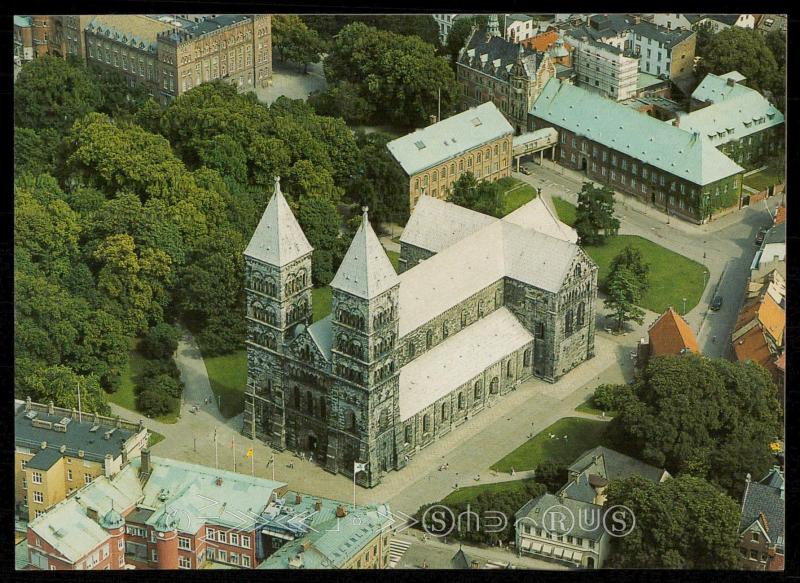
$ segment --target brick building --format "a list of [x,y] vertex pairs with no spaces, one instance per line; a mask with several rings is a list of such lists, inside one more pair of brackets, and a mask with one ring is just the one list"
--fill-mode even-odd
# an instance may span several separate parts
[[575,86],[552,80],[547,84],[531,110],[529,129],[535,130],[550,126],[558,130],[560,139],[558,161],[565,166],[585,173],[588,178],[634,196],[667,212],[695,222],[704,222],[723,209],[738,208],[741,193],[743,169],[717,149],[705,135],[674,126]]
[[[390,471],[403,469],[418,451],[481,412],[532,375],[553,382],[594,354],[594,304],[598,267],[575,243],[575,235],[536,199],[499,221],[427,196],[419,200],[400,241],[405,270],[398,276],[365,216],[332,282],[332,312],[312,324],[311,249],[278,186],[245,252],[246,267],[248,378],[243,433],[266,440],[273,448],[307,452],[328,471],[352,476],[355,462],[367,464],[367,470],[355,474],[359,485],[374,486]],[[461,227],[465,212],[476,216],[471,228]]]
[[15,400],[15,454],[14,459],[15,503],[18,513],[24,515],[27,520],[32,520],[77,490],[100,476],[114,476],[147,445],[148,433],[141,423],[136,424],[117,419],[84,412],[35,403]]
[[493,181],[510,175],[513,129],[493,103],[488,102],[389,142],[387,148],[408,178],[409,210],[413,210],[421,195],[444,199],[448,197],[454,182],[466,172],[471,172],[478,181],[489,180]]
[[750,474],[747,475],[745,491],[743,497],[739,530],[742,567],[747,570],[783,570],[785,525],[785,483],[783,473],[779,467],[774,467],[760,482],[752,482]]
[[526,125],[526,115],[545,83],[551,78],[556,76],[556,68],[548,53],[536,52],[505,40],[500,35],[496,15],[491,15],[487,30],[474,29],[456,61],[456,75],[461,91],[461,102],[462,110],[477,106],[492,100],[518,134],[522,133]]

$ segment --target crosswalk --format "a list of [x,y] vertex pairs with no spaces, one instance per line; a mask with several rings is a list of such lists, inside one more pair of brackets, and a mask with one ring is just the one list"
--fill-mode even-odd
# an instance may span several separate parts
[[394,537],[389,543],[389,559],[388,568],[394,568],[400,561],[405,553],[412,544],[412,542],[410,541]]

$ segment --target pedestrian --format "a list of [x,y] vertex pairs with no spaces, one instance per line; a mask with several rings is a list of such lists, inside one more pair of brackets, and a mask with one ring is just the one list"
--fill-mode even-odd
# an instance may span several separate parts
[[308,461],[311,463],[313,463],[313,453],[310,453],[309,456]]

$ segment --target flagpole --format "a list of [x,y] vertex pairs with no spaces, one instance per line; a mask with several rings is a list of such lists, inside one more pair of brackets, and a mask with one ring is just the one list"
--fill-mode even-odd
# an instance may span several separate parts
[[232,439],[232,451],[233,467],[233,471],[236,472],[236,463],[235,442],[235,436],[233,436]]
[[219,466],[218,461],[218,450],[217,433],[217,429],[215,426],[214,433],[214,438],[215,460],[215,469],[218,469]]
[[355,463],[354,461],[353,482],[353,511],[355,511],[356,505],[356,476]]
[[272,470],[272,480],[275,481],[275,464],[274,453],[273,453],[271,458]]
[[253,440],[252,450],[251,448],[252,453],[251,458],[251,475],[254,476],[254,456],[255,458],[254,451],[254,442]]

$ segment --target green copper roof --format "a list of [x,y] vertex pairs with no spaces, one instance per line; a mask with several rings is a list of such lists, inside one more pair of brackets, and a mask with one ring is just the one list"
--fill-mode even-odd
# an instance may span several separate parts
[[702,186],[718,181],[743,171],[741,167],[716,149],[707,137],[676,127],[581,88],[551,78],[545,86],[530,111],[531,115],[637,159],[658,169]]

